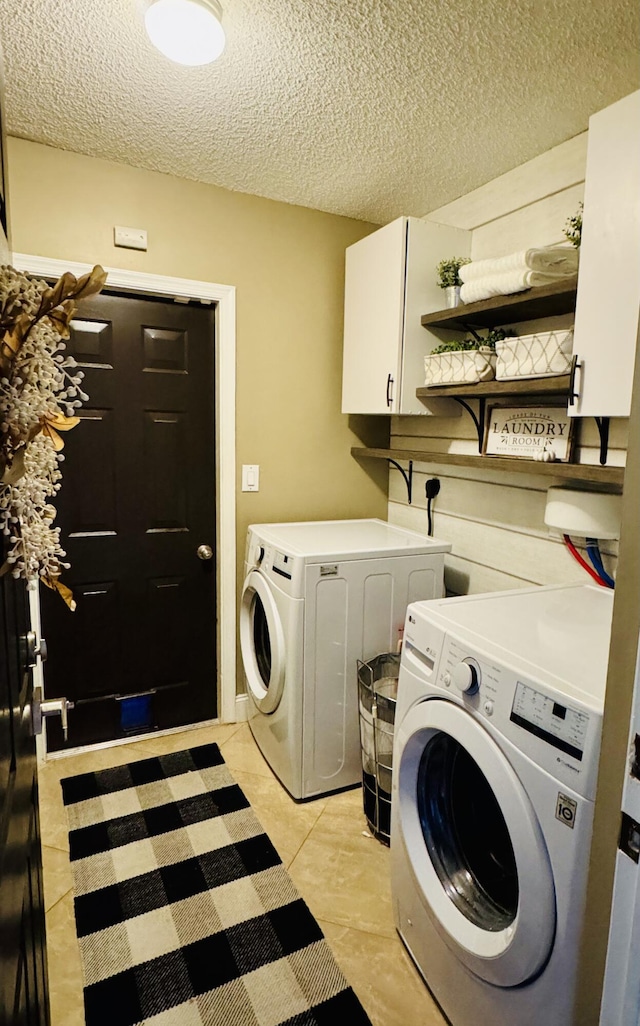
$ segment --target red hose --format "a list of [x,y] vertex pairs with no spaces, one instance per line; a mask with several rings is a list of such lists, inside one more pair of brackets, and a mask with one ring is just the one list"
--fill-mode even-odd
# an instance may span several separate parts
[[599,576],[595,570],[591,568],[587,562],[583,558],[578,551],[568,535],[564,533],[563,538],[569,550],[574,557],[580,564],[592,577],[598,584],[604,587],[608,587],[607,583]]

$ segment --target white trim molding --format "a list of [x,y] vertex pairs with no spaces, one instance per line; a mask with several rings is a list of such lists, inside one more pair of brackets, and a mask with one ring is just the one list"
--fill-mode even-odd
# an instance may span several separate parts
[[[236,346],[236,324],[235,287],[232,286],[105,267],[108,277],[106,286],[134,294],[158,296],[180,300],[196,299],[205,304],[216,304],[215,385],[216,402],[217,524],[219,649],[218,674],[219,721],[236,723],[236,541],[235,482],[236,478],[235,429]],[[19,253],[13,253],[13,266],[31,274],[57,278],[69,271],[77,277],[91,270],[92,265],[72,262]]]

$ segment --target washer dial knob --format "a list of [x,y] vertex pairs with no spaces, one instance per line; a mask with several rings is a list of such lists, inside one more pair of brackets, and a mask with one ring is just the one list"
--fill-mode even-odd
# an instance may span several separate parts
[[470,658],[467,658],[456,665],[453,671],[453,681],[454,685],[462,694],[473,695],[478,693],[481,676],[480,668],[476,661]]

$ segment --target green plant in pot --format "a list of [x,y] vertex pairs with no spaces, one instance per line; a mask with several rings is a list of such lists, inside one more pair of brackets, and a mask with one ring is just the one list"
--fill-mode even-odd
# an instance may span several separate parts
[[517,333],[511,328],[499,329],[491,329],[487,335],[482,337],[473,332],[471,337],[453,340],[442,343],[431,351],[431,355],[435,355],[447,352],[488,349],[495,351],[496,342],[501,341],[510,337],[516,337]]
[[480,336],[471,329],[471,336],[441,343],[429,355],[425,356],[425,385],[471,384],[492,380],[495,376],[497,357],[495,350],[497,342],[517,334],[512,328],[491,330],[486,336]]
[[464,257],[451,257],[443,259],[439,262],[436,268],[438,276],[438,286],[445,290],[447,307],[454,307],[460,304],[460,287],[462,283],[459,274],[459,270],[461,266],[470,262],[470,258]]
[[567,219],[563,229],[563,233],[568,241],[576,248],[580,248],[583,222],[583,203],[580,201],[576,213]]

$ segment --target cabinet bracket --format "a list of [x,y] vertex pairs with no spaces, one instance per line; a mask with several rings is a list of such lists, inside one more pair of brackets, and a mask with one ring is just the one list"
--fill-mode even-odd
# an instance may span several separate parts
[[478,397],[477,401],[480,403],[477,416],[472,406],[465,400],[457,396],[452,396],[453,399],[468,412],[472,419],[476,429],[478,440],[478,451],[481,452],[482,448],[485,426],[486,406],[485,397]]
[[409,459],[407,472],[398,462],[391,458],[388,458],[388,462],[401,472],[406,485],[408,496],[408,504],[411,504],[412,500],[412,487],[413,465],[413,461]]
[[600,438],[600,456],[599,461],[602,466],[606,465],[608,454],[610,419],[609,417],[594,417],[597,426]]

